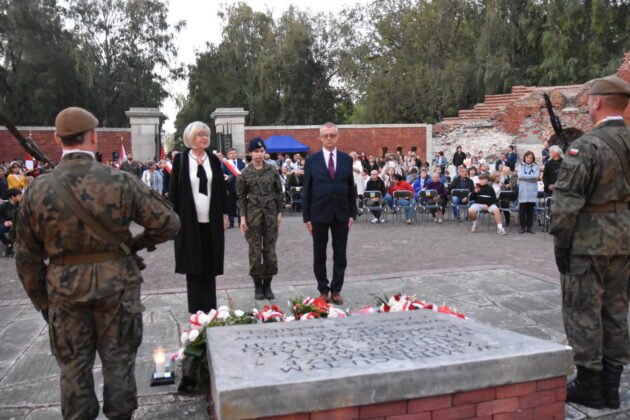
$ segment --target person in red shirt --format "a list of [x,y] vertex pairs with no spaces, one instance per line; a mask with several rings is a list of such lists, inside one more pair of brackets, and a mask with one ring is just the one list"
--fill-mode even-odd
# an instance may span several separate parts
[[393,197],[395,191],[402,191],[406,190],[410,192],[412,196],[408,199],[398,198],[395,201],[395,205],[405,209],[405,216],[407,224],[413,224],[413,215],[415,206],[414,191],[412,186],[408,182],[404,180],[402,175],[397,174],[394,176],[395,184],[388,189],[389,194]]

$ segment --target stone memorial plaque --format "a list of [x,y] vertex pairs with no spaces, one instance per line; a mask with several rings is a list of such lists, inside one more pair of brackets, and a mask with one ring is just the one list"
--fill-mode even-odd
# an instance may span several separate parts
[[566,375],[571,371],[571,352],[569,347],[427,310],[355,316],[348,318],[210,328],[208,332],[208,352],[215,410],[220,420],[261,417],[401,400],[529,381]]

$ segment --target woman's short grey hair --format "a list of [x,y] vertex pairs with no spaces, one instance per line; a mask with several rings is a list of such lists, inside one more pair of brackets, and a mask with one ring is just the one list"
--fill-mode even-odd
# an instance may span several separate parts
[[201,131],[205,131],[210,133],[210,129],[208,125],[201,121],[195,121],[188,124],[183,133],[183,142],[186,147],[191,148],[191,142],[194,135]]
[[563,158],[563,153],[562,148],[557,145],[554,145],[549,148],[550,153],[552,151],[556,153],[561,157],[559,158]]

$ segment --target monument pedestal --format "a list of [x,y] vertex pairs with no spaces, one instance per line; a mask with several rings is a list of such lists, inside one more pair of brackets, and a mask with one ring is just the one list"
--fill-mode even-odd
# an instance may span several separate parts
[[369,315],[303,322],[222,327],[208,329],[208,350],[214,408],[217,419],[398,419],[518,419],[563,418],[566,376],[571,370],[571,351],[568,347],[427,310]]

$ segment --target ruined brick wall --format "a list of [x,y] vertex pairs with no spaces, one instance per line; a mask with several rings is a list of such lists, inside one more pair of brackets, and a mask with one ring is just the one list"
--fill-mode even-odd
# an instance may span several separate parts
[[[131,151],[131,132],[129,128],[103,128],[97,129],[98,137],[98,149],[103,155],[103,161],[111,160],[113,152],[119,152],[122,139],[126,151]],[[54,127],[17,127],[21,134],[25,137],[31,136],[40,149],[54,162],[59,161],[61,156],[61,149],[54,140]],[[3,127],[0,130],[0,162],[9,161],[26,158],[26,152],[7,129]]]
[[[462,145],[464,151],[474,153],[482,150],[488,159],[493,161],[510,145],[514,145],[519,155],[530,149],[539,158],[544,142],[554,133],[549,118],[543,97],[544,92],[549,94],[556,113],[560,118],[564,128],[575,127],[587,133],[594,126],[588,114],[588,85],[544,87],[527,87],[528,93],[510,103],[490,117],[474,120],[469,117],[475,114],[473,110],[460,112],[460,118],[452,118],[434,126],[434,151],[443,150],[450,159],[457,145]],[[626,53],[617,73],[618,77],[630,82],[630,53]],[[623,114],[626,121],[630,125],[630,105]],[[515,87],[515,92],[522,87]],[[503,95],[488,95],[497,97]]]
[[[395,152],[399,146],[404,154],[415,147],[417,152],[423,161],[426,157],[426,150],[427,138],[431,136],[431,126],[424,124],[393,124],[389,125],[339,125],[340,138],[338,146],[341,151],[348,152],[352,151],[365,152],[369,155],[382,156],[383,147],[387,147],[389,152]],[[245,139],[246,145],[253,137],[259,137],[264,140],[273,135],[290,135],[298,141],[310,147],[312,153],[318,151],[322,148],[319,136],[319,126],[269,126],[265,127],[245,127]]]

